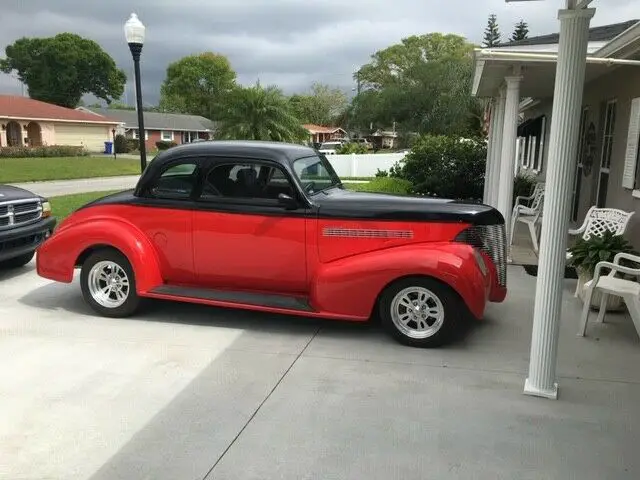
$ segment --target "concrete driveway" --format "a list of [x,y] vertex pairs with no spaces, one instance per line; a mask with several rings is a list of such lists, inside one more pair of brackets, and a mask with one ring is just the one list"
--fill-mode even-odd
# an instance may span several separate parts
[[555,402],[522,395],[527,370],[535,280],[514,266],[509,271],[511,292],[507,304],[491,306],[484,321],[452,347],[426,351],[399,346],[373,327],[155,302],[134,319],[111,320],[94,317],[83,302],[77,285],[60,285],[38,278],[32,266],[0,274],[0,479],[182,480],[211,479],[527,479],[640,479],[640,410],[640,345],[628,318],[615,314],[606,325],[592,327],[589,338],[575,338],[577,307],[568,281],[560,349],[560,400]]

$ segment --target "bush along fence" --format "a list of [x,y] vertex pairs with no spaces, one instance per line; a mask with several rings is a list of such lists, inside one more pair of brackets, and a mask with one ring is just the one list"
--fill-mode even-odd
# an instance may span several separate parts
[[426,135],[417,139],[410,153],[399,160],[387,171],[381,168],[376,176],[382,177],[387,176],[408,181],[411,185],[410,193],[427,196],[477,202],[481,202],[483,197],[485,168],[487,147],[485,139],[471,139],[459,137],[436,135]]
[[51,145],[49,146],[42,146],[30,147],[26,146],[14,147],[0,147],[0,158],[8,158],[61,157],[72,157],[87,156],[88,153],[84,147],[80,146],[58,145]]

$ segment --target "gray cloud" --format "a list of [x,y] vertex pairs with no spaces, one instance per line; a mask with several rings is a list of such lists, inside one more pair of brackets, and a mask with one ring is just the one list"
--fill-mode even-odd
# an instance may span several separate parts
[[[133,76],[130,55],[124,39],[123,26],[131,11],[135,11],[148,28],[143,54],[142,68],[145,103],[156,104],[167,64],[189,54],[209,50],[227,55],[242,84],[254,83],[258,79],[264,84],[277,84],[288,93],[307,90],[313,81],[321,81],[350,91],[353,87],[352,72],[368,60],[371,54],[410,35],[432,32],[449,32],[462,35],[475,42],[479,42],[489,13],[497,14],[503,37],[507,37],[518,20],[523,19],[528,22],[532,34],[552,33],[558,30],[557,10],[565,1],[560,0],[514,3],[506,3],[502,0],[350,0],[319,0],[312,2],[297,0],[115,0],[105,1],[76,0],[3,0],[0,18],[0,48],[23,36],[49,36],[66,30],[96,40],[131,77]],[[593,4],[599,8],[592,23],[598,25],[635,18],[634,0],[607,0],[606,7],[598,0]],[[20,83],[6,75],[0,75],[0,93],[20,93]],[[132,77],[127,89],[129,102],[133,99]]]

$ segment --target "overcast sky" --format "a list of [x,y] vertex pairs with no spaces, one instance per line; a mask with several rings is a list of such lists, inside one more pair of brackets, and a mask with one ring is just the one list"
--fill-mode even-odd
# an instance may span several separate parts
[[[133,103],[131,56],[124,40],[123,25],[132,11],[136,12],[148,30],[142,58],[143,92],[145,103],[156,104],[160,85],[164,78],[167,64],[185,55],[209,50],[227,55],[242,84],[252,84],[259,78],[262,84],[276,84],[288,93],[307,90],[313,81],[328,83],[350,91],[353,86],[352,73],[377,50],[398,42],[405,36],[432,32],[455,33],[479,43],[489,14],[496,13],[504,39],[509,36],[516,21],[523,19],[529,23],[530,35],[558,32],[557,10],[565,0],[550,0],[507,3],[502,0],[164,0],[2,0],[0,12],[0,56],[4,56],[4,47],[22,36],[50,36],[62,32],[73,32],[97,41],[128,74],[127,100]],[[593,5],[598,8],[591,25],[602,25],[640,17],[637,0],[596,0]],[[0,93],[21,93],[20,84],[15,78],[0,74]]]

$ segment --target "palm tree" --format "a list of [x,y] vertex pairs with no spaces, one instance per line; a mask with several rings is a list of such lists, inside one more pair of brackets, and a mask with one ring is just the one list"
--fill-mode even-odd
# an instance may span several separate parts
[[294,114],[291,106],[287,99],[280,90],[272,86],[264,88],[259,84],[247,88],[237,87],[228,98],[219,116],[220,127],[216,130],[216,138],[225,139],[250,140],[261,140],[298,143],[308,139],[309,133]]

